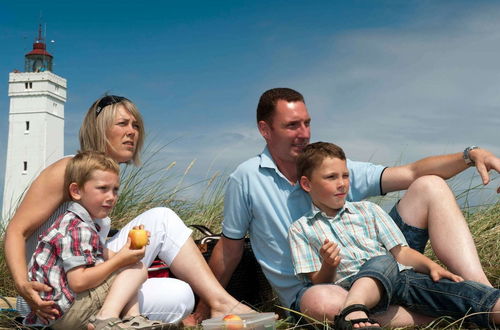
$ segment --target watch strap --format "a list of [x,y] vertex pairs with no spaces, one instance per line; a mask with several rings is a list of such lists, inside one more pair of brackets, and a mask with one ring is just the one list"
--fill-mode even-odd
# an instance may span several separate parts
[[474,160],[471,159],[470,155],[470,151],[479,148],[478,146],[470,146],[466,148],[465,149],[463,152],[463,158],[465,162],[468,166],[475,166],[475,164]]

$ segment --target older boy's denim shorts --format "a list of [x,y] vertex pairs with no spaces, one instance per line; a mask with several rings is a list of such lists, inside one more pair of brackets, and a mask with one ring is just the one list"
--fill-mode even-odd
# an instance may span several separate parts
[[390,216],[397,225],[398,225],[410,247],[424,254],[425,247],[429,238],[428,230],[419,228],[406,224],[399,214],[397,210],[398,201],[394,206],[389,213]]
[[454,282],[447,279],[442,279],[436,282],[431,279],[429,275],[416,272],[412,270],[405,270],[400,273],[399,279],[399,283],[395,286],[397,291],[391,304],[396,304],[404,306],[410,310],[434,317],[446,316],[450,316],[457,319],[467,316],[464,322],[472,322],[483,328],[494,327],[490,321],[490,312],[500,297],[500,290],[472,281]]
[[357,279],[364,277],[376,278],[384,288],[381,301],[370,312],[379,313],[386,311],[389,305],[400,305],[412,311],[433,317],[448,316],[455,318],[460,318],[469,315],[466,320],[474,323],[481,327],[491,326],[489,319],[491,310],[500,297],[500,290],[472,281],[454,282],[447,279],[442,279],[436,282],[431,279],[429,275],[416,272],[412,270],[404,270],[400,272],[396,262],[392,255],[376,256],[365,263],[357,274],[339,284],[348,290]]

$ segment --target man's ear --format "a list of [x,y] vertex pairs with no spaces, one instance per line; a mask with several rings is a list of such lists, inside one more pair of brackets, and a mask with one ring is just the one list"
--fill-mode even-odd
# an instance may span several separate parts
[[72,199],[77,201],[81,199],[80,188],[79,188],[77,183],[76,182],[72,182],[69,186],[69,192],[70,196]]
[[307,192],[310,192],[311,188],[310,187],[310,183],[309,179],[305,176],[301,176],[300,180],[299,181],[302,188],[304,190]]
[[264,138],[266,141],[268,140],[270,136],[270,132],[271,128],[267,122],[262,120],[258,122],[258,128],[260,133]]

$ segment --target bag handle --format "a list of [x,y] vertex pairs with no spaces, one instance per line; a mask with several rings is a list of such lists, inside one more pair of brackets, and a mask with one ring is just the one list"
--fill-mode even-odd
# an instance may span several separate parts
[[200,244],[204,244],[209,242],[213,240],[218,240],[222,237],[219,235],[210,235],[212,236],[207,236],[203,238],[200,240]]
[[212,232],[209,228],[203,225],[195,224],[190,224],[188,226],[196,229],[202,233],[206,236],[220,236],[220,234],[216,234]]

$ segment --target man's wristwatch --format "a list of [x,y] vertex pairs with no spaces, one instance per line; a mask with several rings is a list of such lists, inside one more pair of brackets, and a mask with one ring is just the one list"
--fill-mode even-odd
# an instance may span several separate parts
[[468,166],[475,166],[475,162],[470,158],[470,151],[479,148],[478,146],[468,146],[463,152],[463,158],[465,162]]

